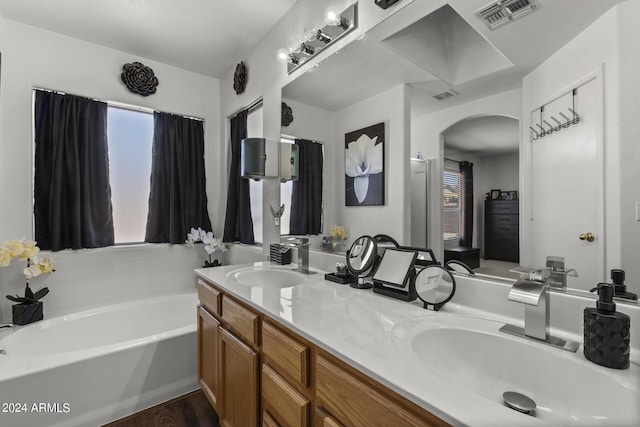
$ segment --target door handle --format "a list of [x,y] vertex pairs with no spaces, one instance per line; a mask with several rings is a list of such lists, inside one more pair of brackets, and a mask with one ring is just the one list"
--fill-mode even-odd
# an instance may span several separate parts
[[579,239],[584,241],[593,242],[595,238],[595,236],[594,234],[589,232],[590,233],[581,234],[579,235]]

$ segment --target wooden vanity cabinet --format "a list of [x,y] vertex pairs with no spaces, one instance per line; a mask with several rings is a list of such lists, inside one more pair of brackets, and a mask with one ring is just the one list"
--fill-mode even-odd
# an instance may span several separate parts
[[198,283],[198,293],[201,304],[198,308],[198,381],[205,395],[218,414],[221,427],[253,427],[259,424],[259,347],[259,328],[260,316],[229,297],[201,279]]
[[305,427],[448,426],[445,422],[387,388],[268,317],[257,313],[213,286],[201,280],[198,285],[201,305],[198,309],[198,380],[205,394],[218,414],[221,426],[232,427],[251,427],[260,424],[264,427]]

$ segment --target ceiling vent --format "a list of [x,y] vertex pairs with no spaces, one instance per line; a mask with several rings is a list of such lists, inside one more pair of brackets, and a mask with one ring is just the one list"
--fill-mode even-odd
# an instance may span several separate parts
[[483,7],[475,13],[487,26],[491,30],[498,28],[535,11],[541,7],[536,0],[501,0]]
[[458,95],[459,94],[450,89],[446,89],[446,90],[440,92],[433,95],[433,97],[439,101]]

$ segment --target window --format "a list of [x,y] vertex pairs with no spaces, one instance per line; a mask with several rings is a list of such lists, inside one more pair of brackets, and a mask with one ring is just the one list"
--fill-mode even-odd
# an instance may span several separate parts
[[35,237],[42,249],[52,250],[94,248],[126,243],[183,243],[188,230],[195,225],[210,230],[211,226],[206,205],[204,162],[204,127],[203,120],[155,111],[144,112],[104,101],[47,90],[35,89],[34,94],[34,210]]
[[[263,237],[263,213],[262,209],[263,191],[263,185],[262,180],[258,181],[251,179],[249,180],[251,213],[254,233],[254,241],[261,244]],[[263,136],[263,112],[262,103],[258,106],[250,110],[247,116],[247,137],[253,137],[258,138]]]
[[461,214],[460,205],[460,173],[458,172],[445,170],[443,176],[443,203],[444,207],[443,228],[443,236],[444,240],[452,240],[459,239],[460,235],[460,218]]
[[147,218],[149,198],[154,123],[153,114],[120,108],[109,107],[107,113],[107,131],[109,158],[109,167],[115,244],[141,242],[145,241],[145,231]]

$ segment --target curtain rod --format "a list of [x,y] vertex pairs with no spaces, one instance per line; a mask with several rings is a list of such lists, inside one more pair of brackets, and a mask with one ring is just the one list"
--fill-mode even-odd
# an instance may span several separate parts
[[444,157],[443,160],[451,161],[452,162],[461,163],[461,161],[459,161],[452,159]]
[[34,87],[33,90],[38,90],[53,93],[64,95],[69,95],[76,96],[96,101],[105,103],[109,106],[117,108],[125,109],[142,112],[148,113],[152,113],[156,112],[170,114],[193,120],[205,122],[206,121],[202,118],[164,111],[159,111],[152,108],[134,105],[116,101],[103,100],[97,98],[78,95],[56,90],[45,88],[38,87]]
[[227,119],[231,119],[238,115],[240,112],[244,111],[251,112],[251,111],[256,109],[261,106],[262,106],[263,102],[263,98],[261,96],[260,98],[256,100],[252,103],[245,107],[242,107],[234,112],[227,116]]

